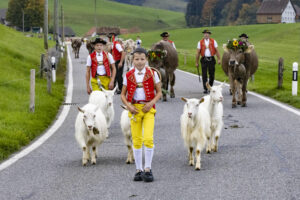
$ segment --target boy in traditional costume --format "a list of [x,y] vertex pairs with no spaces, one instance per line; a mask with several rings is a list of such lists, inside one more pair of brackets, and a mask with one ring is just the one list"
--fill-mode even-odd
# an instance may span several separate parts
[[[89,94],[93,91],[97,90],[101,90],[101,86],[102,87],[107,90],[112,90],[114,87],[114,82],[116,74],[116,71],[115,62],[111,54],[107,52],[104,51],[104,46],[106,45],[106,41],[103,40],[97,37],[93,43],[95,49],[87,58],[86,83],[87,89],[87,93]],[[92,88],[91,90],[90,83],[90,76],[91,78],[91,84]]]
[[[161,85],[159,77],[156,71],[152,70],[150,67],[146,66],[147,58],[147,51],[142,48],[137,48],[133,53],[133,64],[134,68],[127,72],[123,82],[123,86],[121,96],[121,100],[126,106],[129,112],[129,117],[131,120],[131,129],[134,155],[136,167],[136,173],[134,177],[134,181],[138,181],[153,182],[153,176],[151,166],[154,149],[153,136],[155,116],[156,111],[155,104],[161,97]],[[145,164],[143,169],[142,160],[142,147],[144,143],[145,149]]]

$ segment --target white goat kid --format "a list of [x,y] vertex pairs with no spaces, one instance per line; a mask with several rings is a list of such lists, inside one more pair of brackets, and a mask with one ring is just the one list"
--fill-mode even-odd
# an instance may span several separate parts
[[196,164],[195,169],[200,171],[201,165],[201,152],[205,146],[207,139],[210,135],[210,123],[211,125],[210,117],[208,111],[202,104],[203,98],[201,100],[197,99],[192,99],[182,98],[182,100],[186,102],[184,106],[183,114],[181,116],[181,134],[185,144],[189,151],[189,165],[192,166],[194,165],[194,161],[193,150],[196,149]]
[[106,118],[108,128],[110,128],[112,122],[114,118],[115,113],[114,110],[113,100],[114,94],[117,88],[117,86],[112,90],[104,90],[106,89],[102,88],[101,87],[102,91],[93,91],[90,95],[89,99],[89,103],[99,106],[101,109]]
[[[105,140],[108,134],[108,131],[105,117],[101,110],[96,105],[88,104],[81,108],[78,107],[79,112],[76,119],[75,126],[75,137],[79,145],[83,152],[82,161],[83,166],[85,166],[90,159],[92,164],[96,164],[97,153],[97,149],[100,144]],[[92,149],[92,156],[90,156],[90,149]]]
[[126,163],[129,164],[133,163],[134,162],[134,158],[132,146],[132,138],[131,131],[130,118],[128,116],[128,110],[124,110],[121,115],[121,118],[120,123],[122,132],[124,136],[125,141],[125,145],[126,143],[128,149],[128,153]]
[[223,126],[223,118],[222,120],[223,114],[223,106],[222,102],[223,100],[222,89],[224,85],[223,83],[217,86],[210,86],[209,83],[205,83],[210,92],[210,94],[205,96],[204,98],[205,100],[203,104],[208,110],[211,120],[211,136],[209,140],[207,145],[206,152],[209,153],[212,151],[217,152],[218,150],[218,141],[220,137]]

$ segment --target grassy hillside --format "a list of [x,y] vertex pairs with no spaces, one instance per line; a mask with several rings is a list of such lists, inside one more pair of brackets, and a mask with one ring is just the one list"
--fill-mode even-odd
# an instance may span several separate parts
[[[44,52],[43,45],[43,39],[33,38],[27,38],[20,33],[1,25],[0,26],[0,50],[1,54],[0,59],[0,92],[1,96],[0,105],[0,161],[6,158],[13,152],[18,150],[23,146],[27,144],[46,129],[52,122],[55,117],[60,106],[64,98],[64,68],[60,66],[57,76],[57,82],[52,85],[52,95],[47,94],[47,83],[46,79],[39,79],[39,72],[40,55]],[[35,113],[29,113],[30,91],[30,69],[36,69],[36,101]]]
[[[294,106],[300,109],[300,94],[299,89],[297,97],[292,97],[291,94],[292,68],[292,63],[296,61],[300,64],[300,24],[284,24],[262,25],[237,26],[217,27],[210,28],[213,31],[212,38],[216,39],[219,45],[219,49],[222,55],[223,53],[222,44],[227,42],[228,39],[236,38],[240,34],[245,32],[250,36],[249,41],[255,45],[255,48],[259,57],[259,68],[255,75],[255,82],[249,82],[249,89],[276,99]],[[197,42],[202,38],[202,32],[204,28],[195,28],[193,29],[181,29],[170,31],[171,36],[170,39],[174,41],[178,50],[180,53],[180,68],[191,72],[196,73],[195,62],[195,55]],[[278,59],[283,56],[285,65],[283,89],[280,90],[276,89],[277,83]],[[142,33],[141,35],[144,47],[150,48],[151,44],[160,39],[159,35],[159,31]],[[221,81],[227,80],[227,78],[222,70],[220,66],[216,65],[216,78]],[[187,51],[187,65],[183,67],[183,53]],[[126,38],[130,37],[135,38],[137,35],[127,35]],[[300,86],[298,83],[298,89]]]
[[[169,28],[167,29],[181,28],[185,26],[185,21],[183,13],[164,10],[160,10],[152,8],[129,5],[106,0],[97,0],[97,14],[98,26],[118,26],[122,28],[130,28],[135,26],[139,27],[142,31],[146,31]],[[66,26],[71,26],[78,35],[82,35],[88,31],[91,27],[95,26],[94,13],[94,0],[61,0],[65,13],[65,22]],[[0,8],[6,8],[9,0],[0,0]],[[53,0],[49,0],[49,9],[51,13],[51,16],[53,16]]]

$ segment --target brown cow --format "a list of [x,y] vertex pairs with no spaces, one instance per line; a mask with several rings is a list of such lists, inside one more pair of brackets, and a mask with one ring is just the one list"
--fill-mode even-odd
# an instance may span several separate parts
[[171,87],[170,92],[170,96],[171,98],[175,98],[175,94],[173,86],[175,85],[175,76],[174,72],[178,66],[178,55],[176,50],[169,42],[161,41],[152,45],[151,51],[165,52],[165,55],[163,59],[157,60],[153,60],[152,62],[149,58],[149,65],[157,69],[161,72],[162,75],[162,87],[164,91],[163,92],[163,101],[167,101],[167,99],[166,94],[168,90],[169,80]]
[[225,73],[229,78],[230,84],[230,88],[233,96],[232,103],[232,108],[236,107],[237,102],[235,96],[237,91],[239,94],[238,104],[242,104],[245,108],[247,99],[246,95],[247,85],[248,80],[256,71],[258,67],[258,58],[256,53],[254,49],[254,45],[250,45],[244,50],[238,48],[234,49],[228,49],[227,44],[223,44],[224,52],[222,59],[222,68]]
[[89,52],[90,55],[94,50],[94,45],[93,45],[91,40],[87,40],[86,43],[86,47]]
[[82,44],[82,39],[71,39],[72,44],[71,45],[75,54],[75,58],[79,58],[79,51]]

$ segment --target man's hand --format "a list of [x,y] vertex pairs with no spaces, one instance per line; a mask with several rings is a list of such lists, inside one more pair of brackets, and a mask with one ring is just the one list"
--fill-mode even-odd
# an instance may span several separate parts
[[92,91],[89,85],[87,88],[87,92],[90,96],[90,94]]
[[113,90],[114,88],[114,81],[110,81],[109,86],[108,85],[109,90]]
[[138,110],[135,106],[131,105],[130,105],[126,108],[128,109],[130,113],[135,114],[139,113],[138,112]]
[[150,112],[148,111],[153,107],[153,103],[152,102],[148,102],[147,105],[146,103],[142,110],[144,113]]
[[220,66],[221,62],[220,59],[219,58],[217,62]]
[[122,63],[124,62],[120,62],[118,65],[118,68],[121,68],[123,64]]
[[198,68],[199,67],[199,63],[197,63],[194,65]]

